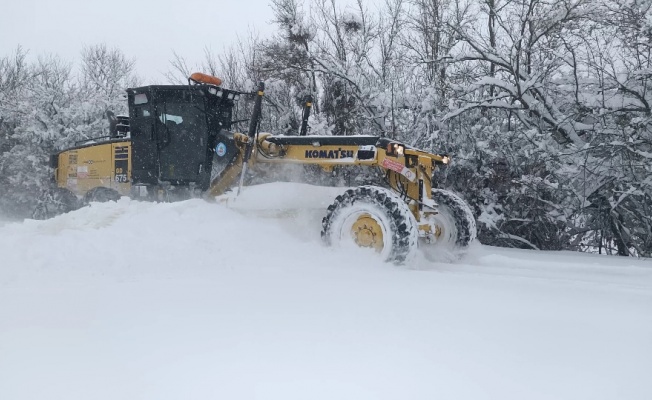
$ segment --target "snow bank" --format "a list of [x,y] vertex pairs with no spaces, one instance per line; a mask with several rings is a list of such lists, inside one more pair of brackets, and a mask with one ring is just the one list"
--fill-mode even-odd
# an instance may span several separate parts
[[[7,224],[0,227],[0,399],[180,399],[203,398],[246,399],[643,399],[652,398],[648,374],[652,367],[652,262],[562,253],[514,251],[479,246],[457,264],[430,263],[422,259],[408,269],[382,263],[363,251],[334,252],[319,241],[320,201],[332,202],[331,193],[318,194],[319,189],[272,185],[253,189],[236,201],[241,208],[195,200],[169,204],[142,203],[124,198],[116,203],[98,204],[49,220]],[[261,219],[265,205],[276,211],[294,199],[303,210]]]

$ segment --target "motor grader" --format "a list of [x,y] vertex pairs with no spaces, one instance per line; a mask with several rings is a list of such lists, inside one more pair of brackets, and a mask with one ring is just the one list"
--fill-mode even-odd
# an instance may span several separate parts
[[[164,201],[198,195],[211,201],[230,190],[241,190],[247,174],[265,165],[280,164],[312,165],[326,173],[347,165],[379,169],[384,179],[376,185],[366,185],[345,189],[324,212],[321,235],[326,245],[337,246],[351,245],[373,249],[385,260],[399,264],[410,261],[419,246],[463,250],[475,239],[476,231],[474,216],[464,201],[454,193],[432,187],[434,169],[449,162],[449,156],[426,152],[392,139],[378,136],[353,136],[277,135],[259,132],[264,86],[262,81],[254,94],[254,105],[247,132],[232,132],[234,105],[244,93],[224,88],[218,78],[196,73],[189,78],[189,85],[158,85],[127,89],[129,118],[110,115],[111,136],[82,143],[53,155],[51,160],[56,188],[48,192],[35,216],[44,217],[74,209],[87,202],[114,200],[125,194],[137,199]],[[304,112],[304,124],[309,113]]]

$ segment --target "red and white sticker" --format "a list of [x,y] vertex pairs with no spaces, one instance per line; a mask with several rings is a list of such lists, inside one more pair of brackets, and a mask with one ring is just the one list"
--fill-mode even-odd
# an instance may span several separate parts
[[391,159],[385,158],[382,163],[382,166],[386,168],[397,172],[406,177],[408,180],[413,181],[416,179],[416,174],[408,168],[402,164]]
[[88,166],[77,166],[77,177],[82,179],[87,178],[89,174],[88,170]]

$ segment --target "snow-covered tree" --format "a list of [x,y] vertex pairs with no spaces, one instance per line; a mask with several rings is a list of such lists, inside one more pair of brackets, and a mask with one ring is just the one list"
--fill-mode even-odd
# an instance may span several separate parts
[[73,145],[79,141],[108,134],[108,124],[104,117],[107,110],[123,114],[126,109],[124,89],[137,83],[133,74],[133,61],[126,59],[119,50],[108,50],[104,44],[83,49],[81,74],[73,74],[73,65],[56,56],[40,56],[34,61],[28,61],[26,53],[19,48],[14,55],[0,59],[1,76],[5,77],[0,83],[0,129],[3,134],[2,149],[0,153],[0,205],[5,212],[10,212],[25,216],[30,214],[37,198],[50,184],[51,174],[48,164],[50,154]]

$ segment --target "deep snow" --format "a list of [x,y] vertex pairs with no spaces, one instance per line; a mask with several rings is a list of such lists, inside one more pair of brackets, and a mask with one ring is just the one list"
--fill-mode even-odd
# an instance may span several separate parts
[[46,221],[29,220],[0,227],[0,399],[439,399],[651,399],[652,391],[652,261],[580,254],[525,251],[476,246],[457,263],[438,263],[419,258],[415,264],[404,268],[383,263],[364,251],[335,250],[322,246],[318,236],[321,216],[334,190],[291,184],[274,184],[246,188],[241,198],[212,203],[196,200],[167,204],[143,203],[124,198],[117,203],[96,204]]

